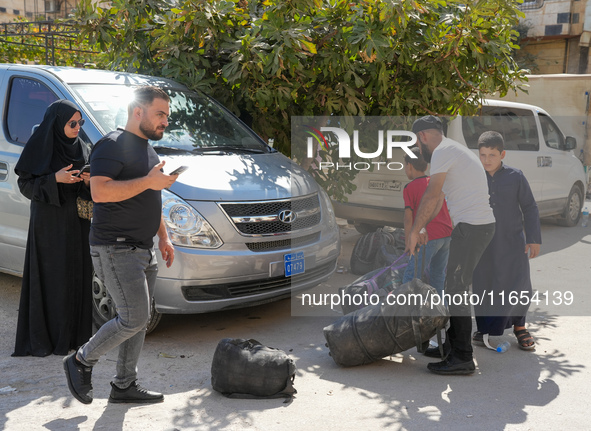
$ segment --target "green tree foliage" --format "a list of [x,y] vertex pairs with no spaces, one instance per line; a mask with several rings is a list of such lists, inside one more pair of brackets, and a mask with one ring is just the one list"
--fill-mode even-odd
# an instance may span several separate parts
[[110,9],[102,9],[86,0],[80,0],[78,18],[82,24],[82,33],[100,45],[110,68],[165,76],[212,95],[235,113],[252,118],[252,126],[264,139],[274,138],[276,148],[290,155],[290,117],[295,116],[377,116],[473,113],[484,96],[497,91],[503,95],[524,77],[512,57],[517,32],[513,29],[521,15],[514,0],[480,0],[469,2],[454,0],[421,0],[411,1],[379,0],[353,2],[348,0],[267,0],[263,1],[181,0],[113,0]]

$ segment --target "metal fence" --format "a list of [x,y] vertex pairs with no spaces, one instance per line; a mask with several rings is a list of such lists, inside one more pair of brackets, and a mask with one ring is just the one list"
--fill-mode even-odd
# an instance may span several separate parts
[[22,22],[0,23],[0,43],[6,43],[39,48],[45,50],[45,63],[55,65],[55,51],[63,50],[82,53],[97,53],[93,51],[77,48],[77,39],[79,30],[74,22],[36,21],[30,22]]

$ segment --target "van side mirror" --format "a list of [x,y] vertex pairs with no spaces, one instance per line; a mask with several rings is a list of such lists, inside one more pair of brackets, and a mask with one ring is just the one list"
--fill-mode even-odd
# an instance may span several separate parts
[[576,138],[575,138],[571,136],[567,136],[565,142],[565,150],[572,150],[576,149],[577,145]]

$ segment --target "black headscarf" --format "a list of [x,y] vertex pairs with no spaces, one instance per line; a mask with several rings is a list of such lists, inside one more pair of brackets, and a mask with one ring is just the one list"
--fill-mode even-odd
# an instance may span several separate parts
[[18,175],[19,171],[38,176],[54,173],[73,163],[72,169],[79,169],[88,161],[89,147],[78,137],[69,139],[64,132],[65,126],[76,112],[82,112],[75,104],[67,100],[57,100],[48,107],[41,123],[29,139],[15,167],[15,171]]

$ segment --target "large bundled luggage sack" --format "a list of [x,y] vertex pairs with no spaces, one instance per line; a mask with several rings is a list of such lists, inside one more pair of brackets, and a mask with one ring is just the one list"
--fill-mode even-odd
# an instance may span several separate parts
[[395,289],[402,282],[403,276],[403,271],[408,263],[398,263],[406,257],[406,252],[402,255],[387,266],[370,272],[360,277],[350,284],[340,289],[341,300],[341,307],[344,315],[359,309],[368,304],[364,304],[361,300],[365,295],[376,295],[382,298]]
[[262,399],[286,397],[291,398],[297,392],[293,385],[296,371],[295,363],[284,351],[274,348],[265,346],[253,339],[248,340],[240,339],[224,338],[218,344],[212,361],[211,374],[211,380],[213,389],[230,398],[257,398]]
[[442,332],[449,318],[447,310],[438,299],[432,300],[437,293],[434,288],[416,278],[402,285],[388,295],[394,295],[398,302],[392,305],[387,303],[368,306],[342,317],[334,323],[324,328],[324,333],[331,356],[338,365],[346,367],[367,364],[388,356],[405,351],[415,346],[422,352],[431,337]]

